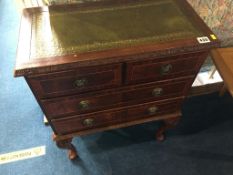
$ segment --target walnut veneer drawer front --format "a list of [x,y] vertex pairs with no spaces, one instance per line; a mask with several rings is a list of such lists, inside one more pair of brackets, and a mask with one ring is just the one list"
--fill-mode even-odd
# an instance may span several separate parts
[[54,127],[57,134],[68,134],[74,132],[88,129],[110,125],[112,124],[121,122],[122,115],[123,117],[125,113],[125,111],[121,110],[123,111],[117,111],[101,113],[98,113],[87,115],[76,116],[68,118],[62,119],[58,119],[52,120],[52,123]]
[[159,81],[155,83],[151,83],[140,85],[134,86],[138,88],[135,88],[125,92],[123,92],[123,101],[127,102],[131,101],[135,101],[144,102],[145,100],[150,101],[152,101],[166,99],[173,97],[181,96],[185,94],[188,89],[190,84],[193,79],[193,76],[188,76],[190,77],[180,79],[176,79],[164,81]]
[[159,59],[151,60],[152,61],[136,62],[132,62],[127,64],[127,74],[126,83],[129,84],[144,82],[156,81],[158,80],[174,78],[184,76],[195,74],[197,69],[200,65],[199,64],[201,58],[196,54],[192,55],[193,54],[188,54],[186,55],[182,55],[178,56]]
[[108,108],[118,107],[140,103],[148,101],[152,101],[164,99],[173,97],[182,96],[185,92],[189,83],[192,79],[191,77],[184,79],[178,79],[174,80],[155,83],[151,83],[142,85],[134,86],[130,86],[126,88],[122,88],[118,90],[110,91],[104,94],[106,92],[98,92],[100,93],[95,95],[91,94],[87,94],[72,96],[57,98],[43,100],[41,101],[44,107],[46,114],[47,118],[60,118],[67,115],[74,115],[88,112],[92,112],[98,110],[102,110]]
[[159,115],[167,113],[171,113],[175,111],[180,107],[182,98],[175,98],[177,99],[168,100],[164,101],[152,102],[144,104],[138,105],[138,106],[133,108],[129,108],[127,111],[127,117],[123,119],[125,120],[134,120],[138,118],[142,118],[152,116]]
[[173,112],[177,110],[180,104],[180,99],[173,99],[175,100],[166,101],[162,101],[144,104],[136,106],[131,107],[127,109],[123,109],[118,111],[105,111],[97,113],[94,113],[86,115],[81,115],[68,118],[56,119],[52,120],[52,123],[58,135],[59,134],[68,134],[74,132],[95,128],[101,127],[105,127],[109,125],[117,124],[123,122],[134,119],[141,119],[146,117],[150,117],[167,113]]
[[93,90],[103,89],[112,87],[116,87],[121,85],[121,64],[117,64],[113,65],[106,65],[93,67],[89,67],[79,68],[75,70],[68,71],[36,76],[34,77],[30,77],[27,79],[29,83],[39,96],[40,97],[49,97],[61,95],[65,95],[74,93],[79,92],[85,92]]
[[116,93],[114,94],[104,95],[100,95],[100,94],[95,96],[89,95],[84,95],[84,97],[80,97],[79,95],[52,99],[46,100],[42,100],[42,103],[44,107],[46,114],[47,117],[51,119],[54,118],[60,118],[63,116],[72,115],[99,110],[103,108],[110,107],[121,102],[121,93]]

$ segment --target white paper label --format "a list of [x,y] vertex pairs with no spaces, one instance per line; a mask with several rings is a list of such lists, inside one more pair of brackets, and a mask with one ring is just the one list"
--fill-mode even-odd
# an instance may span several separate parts
[[198,37],[197,39],[200,44],[207,43],[211,42],[209,38],[206,36],[204,37]]
[[0,157],[0,164],[2,164],[18,161],[40,156],[45,155],[46,151],[45,146],[39,146],[41,147],[36,147],[28,149],[12,152],[4,154],[1,154]]

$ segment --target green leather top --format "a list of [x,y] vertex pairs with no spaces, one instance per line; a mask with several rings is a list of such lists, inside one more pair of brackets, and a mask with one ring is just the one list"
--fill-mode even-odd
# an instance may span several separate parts
[[196,29],[179,8],[173,0],[158,0],[141,3],[137,3],[121,6],[102,7],[88,9],[67,11],[69,10],[55,10],[50,9],[49,13],[47,12],[37,13],[33,14],[32,21],[31,59],[57,56],[69,54],[105,50],[113,48],[129,47],[142,44],[153,43],[160,43],[193,37],[197,37],[202,36],[201,32]]

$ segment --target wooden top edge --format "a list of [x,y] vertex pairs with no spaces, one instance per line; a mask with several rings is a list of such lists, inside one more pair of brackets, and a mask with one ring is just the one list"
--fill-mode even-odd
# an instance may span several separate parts
[[[220,43],[215,41],[210,44],[204,44],[200,45],[197,41],[193,40],[186,40],[187,44],[183,48],[182,44],[184,41],[178,41],[174,43],[170,43],[162,44],[140,46],[121,49],[108,50],[108,51],[93,52],[82,54],[75,54],[53,58],[44,58],[31,61],[23,62],[18,62],[15,67],[14,72],[15,77],[23,76],[27,76],[36,74],[47,73],[51,72],[64,70],[68,68],[72,68],[88,66],[93,66],[101,64],[112,64],[122,62],[127,62],[131,61],[140,60],[138,56],[143,58],[147,57],[148,60],[154,58],[170,56],[187,53],[209,51],[210,49],[219,47]],[[194,43],[191,46],[190,43]]]
[[222,51],[223,52],[232,52],[233,54],[233,47],[229,47],[225,48],[217,48],[216,51],[218,51],[221,56]]

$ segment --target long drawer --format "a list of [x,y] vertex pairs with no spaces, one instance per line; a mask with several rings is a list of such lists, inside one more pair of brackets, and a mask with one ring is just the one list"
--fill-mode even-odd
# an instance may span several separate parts
[[200,62],[202,62],[204,53],[196,53],[194,54],[188,54],[171,57],[162,58],[158,59],[154,59],[149,61],[131,62],[127,63],[127,67],[126,84],[133,84],[138,83],[155,81],[169,79],[196,74],[197,69],[200,65]]
[[54,118],[60,118],[67,115],[73,115],[96,111],[110,108],[114,107],[118,107],[136,104],[144,102],[154,101],[174,97],[181,96],[186,93],[187,88],[190,84],[193,78],[189,77],[184,79],[178,79],[166,81],[135,86],[129,86],[129,87],[117,90],[105,92],[100,92],[97,94],[88,94],[72,96],[43,100],[41,101],[43,105],[46,116],[51,119]]
[[73,116],[68,118],[54,119],[51,121],[53,126],[55,130],[57,135],[67,134],[80,131],[85,130],[96,128],[109,126],[120,123],[139,119],[154,117],[158,115],[170,113],[175,112],[180,106],[182,98],[177,98],[175,99],[148,103],[135,106],[124,109],[119,110],[115,110],[103,111],[101,112],[84,115]]
[[75,93],[87,92],[89,91],[103,89],[112,87],[116,87],[121,85],[121,77],[122,77],[121,73],[122,71],[121,64],[115,64],[111,65],[107,65],[79,68],[76,70],[52,73],[44,75],[40,75],[32,77],[28,77],[27,80],[29,84],[32,88],[39,98],[54,97],[63,95],[67,95]]

